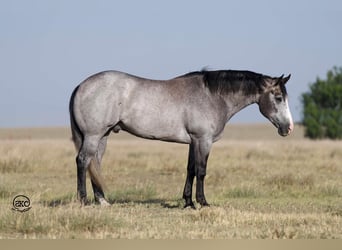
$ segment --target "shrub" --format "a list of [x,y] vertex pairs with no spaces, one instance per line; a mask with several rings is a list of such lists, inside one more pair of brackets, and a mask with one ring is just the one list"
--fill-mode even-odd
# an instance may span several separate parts
[[303,113],[303,124],[305,127],[305,136],[314,139],[330,138],[331,139],[342,139],[342,67],[340,68],[335,67],[327,73],[327,79],[323,80],[319,78],[316,79],[316,82],[310,85],[310,90],[302,95]]

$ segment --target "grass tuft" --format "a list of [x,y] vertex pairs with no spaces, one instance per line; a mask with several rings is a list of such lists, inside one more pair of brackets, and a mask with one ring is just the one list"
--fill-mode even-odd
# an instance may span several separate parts
[[11,159],[0,160],[0,173],[4,174],[7,173],[23,173],[32,172],[32,168],[30,166],[29,162],[26,160],[18,158],[9,158]]
[[285,173],[287,174],[280,174],[271,176],[264,179],[264,184],[270,186],[274,186],[278,189],[282,190],[285,189],[289,187],[303,187],[301,188],[308,187],[313,187],[314,183],[314,177],[311,175],[304,176],[300,177],[295,177],[294,174],[290,173]]
[[261,195],[259,191],[254,188],[250,187],[234,187],[226,192],[224,195],[225,198],[256,198],[260,196]]

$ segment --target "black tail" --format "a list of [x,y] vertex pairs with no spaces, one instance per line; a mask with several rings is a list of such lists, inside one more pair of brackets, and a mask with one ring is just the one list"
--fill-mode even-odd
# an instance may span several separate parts
[[79,151],[82,145],[83,139],[83,135],[78,126],[75,120],[73,108],[74,104],[74,98],[79,87],[78,85],[74,90],[72,94],[70,99],[69,106],[70,119],[71,127],[72,139],[73,141],[77,152]]

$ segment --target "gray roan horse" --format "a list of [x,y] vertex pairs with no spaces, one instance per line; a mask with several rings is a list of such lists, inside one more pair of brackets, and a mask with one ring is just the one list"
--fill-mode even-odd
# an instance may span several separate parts
[[196,176],[196,201],[202,206],[208,206],[204,193],[204,179],[206,175],[207,161],[212,144],[221,138],[225,125],[234,114],[250,104],[257,103],[261,113],[273,123],[281,136],[287,136],[293,129],[293,122],[289,108],[285,84],[291,76],[272,77],[248,71],[235,71],[231,70],[205,71],[193,72],[166,81],[145,79],[117,71],[106,71],[91,76],[76,87],[71,97],[70,104],[70,111],[72,135],[78,154],[76,158],[77,168],[77,185],[78,197],[83,205],[87,202],[86,185],[86,172],[89,172],[96,202],[102,204],[108,204],[104,196],[102,179],[100,175],[100,166],[110,132],[126,131],[136,136],[148,139],[189,144],[189,149],[186,179],[183,196],[185,200],[185,207],[195,207],[192,198],[192,187]]

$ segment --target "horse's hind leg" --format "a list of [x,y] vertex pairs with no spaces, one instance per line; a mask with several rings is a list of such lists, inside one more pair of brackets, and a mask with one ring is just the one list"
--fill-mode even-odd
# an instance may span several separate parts
[[[95,202],[99,203],[102,205],[109,205],[105,198],[104,193],[103,187],[102,187],[99,185],[97,183],[93,178],[91,178],[91,182],[94,194]],[[95,166],[98,173],[102,172],[101,171],[101,163],[103,155],[104,155],[107,143],[107,141],[108,135],[105,135],[100,141],[98,147],[98,149],[96,153],[96,164]]]
[[94,158],[98,148],[100,138],[98,136],[94,136],[88,137],[86,136],[76,158],[77,166],[77,190],[78,198],[83,206],[87,203],[86,181],[86,173],[92,160]]

